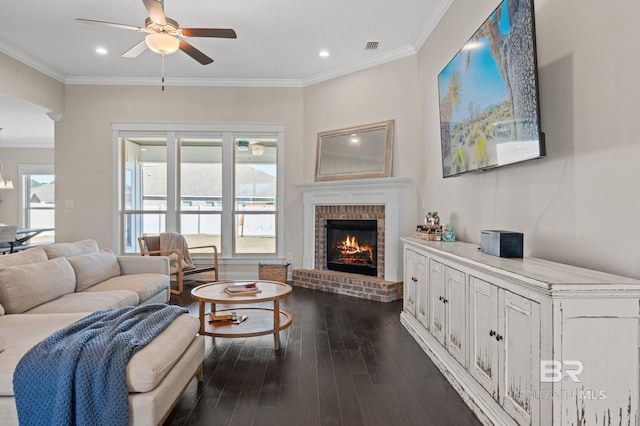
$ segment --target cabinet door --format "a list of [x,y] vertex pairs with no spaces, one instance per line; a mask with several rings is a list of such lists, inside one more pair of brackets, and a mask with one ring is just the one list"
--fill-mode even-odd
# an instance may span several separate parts
[[429,275],[427,269],[427,265],[428,259],[424,256],[416,253],[415,272],[415,277],[417,278],[416,287],[416,319],[428,330],[429,328],[428,307],[429,301]]
[[429,329],[432,335],[444,346],[445,344],[445,305],[444,300],[446,299],[444,265],[432,259],[429,259],[429,282],[431,293],[430,299],[429,314],[430,319],[429,324]]
[[416,313],[415,307],[416,295],[416,285],[417,281],[416,274],[416,259],[419,255],[415,252],[405,248],[405,261],[403,297],[404,301],[404,310],[414,317]]
[[589,424],[590,419],[596,418],[600,419],[600,424],[638,425],[639,365],[639,340],[638,299],[617,299],[610,296],[599,299],[583,300],[561,300],[559,310],[562,320],[556,322],[561,340],[560,351],[556,352],[554,359],[563,363],[561,372],[562,376],[554,385],[562,395],[571,395],[573,399],[563,399],[561,413],[562,425]]
[[500,305],[498,340],[502,347],[499,348],[501,376],[499,382],[499,391],[500,401],[504,409],[521,425],[528,425],[538,418],[539,407],[540,373],[540,308],[537,303],[502,289],[499,293]]
[[498,288],[494,285],[488,283],[475,277],[469,276],[470,286],[470,352],[469,369],[472,376],[491,394],[495,400],[499,400],[498,391],[498,341],[496,337],[498,330]]
[[458,361],[461,365],[466,366],[466,360],[467,312],[466,305],[467,296],[466,274],[450,267],[446,267],[446,284],[444,305],[446,314],[446,345],[447,349]]

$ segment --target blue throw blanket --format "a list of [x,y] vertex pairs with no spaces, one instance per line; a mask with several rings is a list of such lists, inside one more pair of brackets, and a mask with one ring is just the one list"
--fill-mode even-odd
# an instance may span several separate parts
[[169,325],[179,315],[188,311],[184,308],[160,304],[154,304],[137,307],[128,307],[115,310],[98,311],[53,334],[29,350],[20,361],[14,373],[13,385],[20,425],[128,425],[128,390],[126,378],[126,365],[133,354],[141,349]]

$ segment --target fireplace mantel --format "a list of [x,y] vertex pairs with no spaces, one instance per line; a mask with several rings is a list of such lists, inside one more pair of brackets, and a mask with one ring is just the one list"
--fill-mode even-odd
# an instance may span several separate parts
[[402,203],[403,192],[412,180],[404,177],[394,177],[390,178],[361,179],[338,181],[329,181],[299,184],[294,186],[303,193],[304,219],[303,225],[304,229],[303,267],[307,269],[320,269],[315,267],[315,206],[347,205],[385,205],[385,268],[384,279],[388,281],[402,281],[402,273],[400,266],[401,251],[399,247],[399,242],[401,226],[401,215],[399,210]]

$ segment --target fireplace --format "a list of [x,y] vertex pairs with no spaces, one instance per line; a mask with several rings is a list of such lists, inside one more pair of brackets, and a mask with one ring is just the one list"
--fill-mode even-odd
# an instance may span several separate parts
[[377,276],[377,265],[378,261],[377,248],[378,237],[377,232],[377,220],[327,220],[326,240],[326,255],[327,269],[337,271],[353,273],[371,276]]
[[[304,237],[303,268],[295,268],[292,273],[292,285],[384,302],[388,302],[401,299],[403,294],[402,275],[402,253],[399,236],[403,230],[401,218],[403,211],[402,193],[411,182],[408,178],[395,177],[391,178],[363,179],[307,183],[295,185],[303,194],[304,216]],[[352,235],[353,230],[347,233],[351,236],[347,242],[345,234],[337,241],[345,241],[345,246],[355,245],[354,236],[358,246],[375,243],[375,251],[355,256],[364,269],[353,273],[334,269],[335,263],[330,266],[327,260],[329,256],[328,223],[335,221],[362,221],[377,223],[374,229],[376,236]],[[347,262],[341,261],[338,267],[351,266],[356,262],[351,258]],[[375,262],[375,266],[369,264],[369,258]]]

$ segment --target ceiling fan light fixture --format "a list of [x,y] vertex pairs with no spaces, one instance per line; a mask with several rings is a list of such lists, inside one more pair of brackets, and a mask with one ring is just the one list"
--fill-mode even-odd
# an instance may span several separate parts
[[150,50],[151,50],[162,55],[172,54],[178,50],[180,42],[177,38],[171,35],[162,33],[150,33],[145,38],[146,43]]

